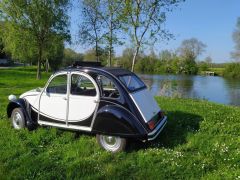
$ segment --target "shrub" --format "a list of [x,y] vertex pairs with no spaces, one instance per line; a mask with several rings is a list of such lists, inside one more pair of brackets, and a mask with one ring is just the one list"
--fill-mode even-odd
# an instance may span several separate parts
[[225,77],[236,78],[240,78],[240,63],[228,63],[230,64],[226,65],[226,67],[223,73],[223,74]]

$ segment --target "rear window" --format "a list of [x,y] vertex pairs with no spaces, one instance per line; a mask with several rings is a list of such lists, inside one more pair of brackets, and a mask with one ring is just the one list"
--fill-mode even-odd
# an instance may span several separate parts
[[120,81],[126,86],[128,90],[132,92],[135,91],[142,89],[146,87],[142,80],[135,75],[134,74],[131,74],[127,75],[119,76]]

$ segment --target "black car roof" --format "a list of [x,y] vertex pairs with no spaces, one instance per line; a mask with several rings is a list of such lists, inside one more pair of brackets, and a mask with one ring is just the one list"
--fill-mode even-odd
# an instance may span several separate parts
[[114,75],[117,76],[125,75],[132,74],[132,72],[128,70],[122,68],[112,67],[103,67],[100,69],[104,69],[103,70],[108,72],[109,73]]
[[60,70],[61,71],[80,71],[90,69],[88,70],[102,71],[106,72],[114,76],[117,76],[128,75],[132,74],[132,72],[128,70],[122,68],[114,67],[91,67],[85,66],[81,66],[79,67],[71,67]]

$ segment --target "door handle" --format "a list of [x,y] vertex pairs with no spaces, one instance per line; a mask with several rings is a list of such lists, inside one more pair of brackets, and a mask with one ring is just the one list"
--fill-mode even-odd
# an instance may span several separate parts
[[67,100],[67,97],[63,97],[63,100]]
[[94,100],[94,103],[99,103],[101,101],[97,100]]

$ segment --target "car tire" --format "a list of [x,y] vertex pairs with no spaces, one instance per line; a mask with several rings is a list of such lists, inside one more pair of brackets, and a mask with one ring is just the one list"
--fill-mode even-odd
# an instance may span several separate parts
[[112,136],[97,134],[96,136],[98,144],[104,149],[107,151],[109,151],[113,153],[124,151],[126,147],[127,142],[125,138],[118,137],[116,136]]
[[15,108],[12,112],[11,116],[11,120],[13,128],[16,129],[22,129],[26,127],[25,116],[24,116],[22,108]]

